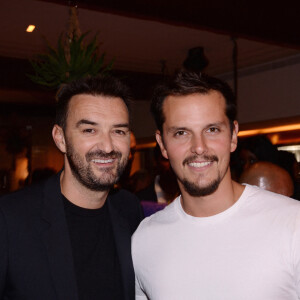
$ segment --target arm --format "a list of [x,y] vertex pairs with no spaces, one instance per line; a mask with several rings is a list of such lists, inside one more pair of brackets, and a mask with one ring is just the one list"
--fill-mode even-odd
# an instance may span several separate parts
[[137,241],[134,239],[137,232],[133,235],[132,240],[132,255],[133,263],[135,274],[135,290],[136,300],[145,300],[150,299],[144,290],[142,281],[140,277],[139,268],[140,270],[139,265],[137,257],[138,257],[136,249],[137,247]]

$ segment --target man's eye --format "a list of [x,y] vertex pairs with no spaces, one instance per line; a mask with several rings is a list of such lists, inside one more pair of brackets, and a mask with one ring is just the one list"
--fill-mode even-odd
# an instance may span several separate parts
[[96,130],[89,128],[87,128],[82,131],[85,133],[94,133],[95,131]]
[[175,136],[181,136],[186,135],[186,132],[182,130],[178,131],[175,133]]
[[126,135],[126,132],[123,130],[118,129],[114,131],[116,132],[115,133],[119,135]]
[[208,129],[208,132],[212,133],[216,133],[220,131],[219,128],[213,127],[212,127]]

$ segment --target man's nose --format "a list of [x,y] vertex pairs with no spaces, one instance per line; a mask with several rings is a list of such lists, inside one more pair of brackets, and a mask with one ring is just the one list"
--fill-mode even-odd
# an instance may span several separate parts
[[100,140],[98,144],[100,149],[107,153],[109,153],[114,150],[113,141],[111,135],[108,133],[103,133],[99,138]]
[[199,155],[203,154],[207,149],[207,147],[205,139],[202,135],[197,135],[192,138],[191,145],[191,152],[196,154]]

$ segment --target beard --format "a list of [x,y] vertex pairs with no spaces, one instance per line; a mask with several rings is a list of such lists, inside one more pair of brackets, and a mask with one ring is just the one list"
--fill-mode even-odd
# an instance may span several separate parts
[[190,195],[194,197],[202,197],[210,195],[216,191],[221,181],[221,180],[219,175],[218,178],[208,184],[209,185],[204,186],[200,186],[194,183],[187,180],[186,178],[181,181],[182,184],[186,192]]
[[[210,195],[216,191],[219,186],[220,182],[223,181],[219,173],[217,177],[217,178],[208,183],[204,186],[200,184],[190,181],[186,178],[180,179],[179,177],[179,180],[182,184],[186,192],[190,195],[194,197],[201,197]],[[212,161],[218,162],[219,160],[217,156],[213,155],[204,155],[203,158],[207,161]],[[187,157],[183,162],[183,166],[184,165],[196,160],[198,156]]]
[[[79,182],[84,186],[89,189],[93,191],[105,191],[109,190],[116,184],[124,170],[126,166],[128,159],[126,158],[122,158],[122,153],[118,151],[112,151],[108,153],[101,150],[87,152],[84,159],[74,150],[73,145],[67,142],[66,145],[66,156],[70,166],[72,173]],[[90,164],[93,159],[118,159],[117,168],[113,167],[102,168],[102,174],[99,176],[96,175],[92,169],[92,165]]]

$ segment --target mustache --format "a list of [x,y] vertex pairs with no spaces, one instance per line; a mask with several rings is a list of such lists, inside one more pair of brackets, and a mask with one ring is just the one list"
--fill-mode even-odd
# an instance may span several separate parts
[[201,160],[210,161],[214,161],[218,162],[219,160],[217,156],[213,155],[204,155],[200,156],[196,155],[192,155],[194,156],[190,156],[184,159],[183,164],[183,165],[188,164],[195,161],[200,159]]
[[118,158],[119,160],[122,156],[122,153],[118,151],[114,151],[114,150],[108,153],[102,150],[95,150],[97,151],[93,151],[89,152],[85,155],[88,162],[92,160],[93,159],[113,159]]

